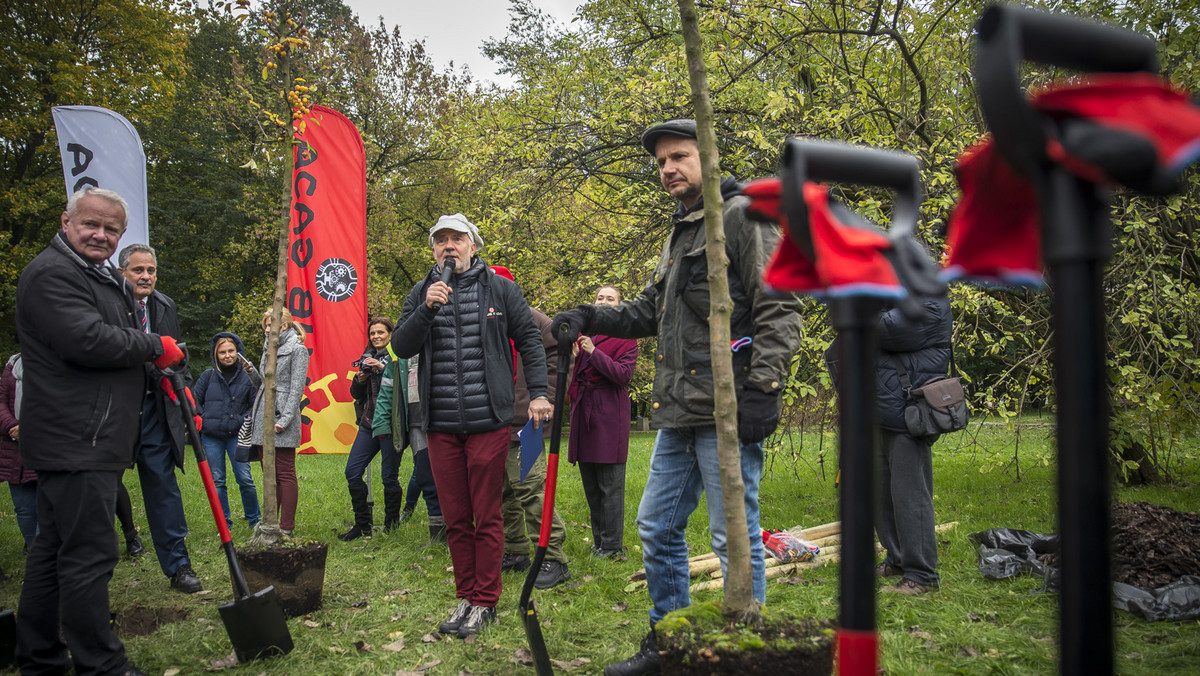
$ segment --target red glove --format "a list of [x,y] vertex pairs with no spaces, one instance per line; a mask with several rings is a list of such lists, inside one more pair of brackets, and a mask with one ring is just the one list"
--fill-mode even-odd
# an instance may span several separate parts
[[184,360],[184,355],[181,349],[178,347],[175,339],[167,335],[162,335],[160,338],[163,348],[163,354],[156,358],[153,363],[158,369],[165,369],[178,364]]
[[198,432],[202,431],[202,418],[200,415],[196,415],[193,419],[195,424],[195,426]]
[[173,390],[172,384],[168,378],[164,376],[160,380],[160,387],[172,403],[177,403],[177,398]]

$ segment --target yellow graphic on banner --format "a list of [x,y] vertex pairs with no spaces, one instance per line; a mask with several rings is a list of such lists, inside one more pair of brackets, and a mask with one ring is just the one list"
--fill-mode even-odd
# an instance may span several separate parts
[[[349,396],[349,384],[356,372],[351,370],[345,374],[345,382],[338,382],[336,373],[331,373],[311,383],[306,390],[309,404],[303,412],[308,420],[306,440],[296,452],[301,453],[348,454],[357,433],[356,419],[353,401]],[[343,392],[344,401],[335,396],[335,391]]]

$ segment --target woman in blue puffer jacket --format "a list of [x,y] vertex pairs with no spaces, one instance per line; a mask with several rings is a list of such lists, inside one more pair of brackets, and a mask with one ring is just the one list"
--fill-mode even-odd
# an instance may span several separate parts
[[257,370],[245,357],[243,343],[237,335],[229,332],[219,332],[213,336],[211,346],[213,367],[203,372],[193,388],[197,411],[202,420],[201,439],[227,524],[232,527],[229,504],[225,482],[227,455],[240,491],[245,517],[252,530],[262,516],[250,463],[233,460],[239,430],[251,409],[255,395],[262,379]]

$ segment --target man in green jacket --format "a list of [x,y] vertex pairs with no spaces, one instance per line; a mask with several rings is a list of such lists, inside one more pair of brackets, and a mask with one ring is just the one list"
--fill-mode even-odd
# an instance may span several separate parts
[[[727,552],[714,419],[714,392],[708,328],[709,295],[700,164],[695,121],[673,120],[649,128],[641,138],[644,149],[655,158],[663,188],[680,202],[672,218],[674,227],[652,276],[638,296],[615,307],[583,305],[556,316],[554,325],[569,324],[574,331],[624,338],[657,337],[651,424],[659,431],[637,520],[649,591],[653,605],[649,613],[651,628],[635,656],[605,668],[608,676],[658,673],[659,658],[653,627],[667,612],[690,605],[686,525],[702,494],[707,492],[711,543],[725,571]],[[762,441],[778,427],[781,391],[802,332],[797,299],[767,297],[760,276],[781,234],[774,224],[756,220],[747,213],[748,200],[732,177],[721,180],[729,288],[733,306],[731,321],[734,375],[738,396],[738,425],[755,599],[766,600],[758,496],[763,460]]]

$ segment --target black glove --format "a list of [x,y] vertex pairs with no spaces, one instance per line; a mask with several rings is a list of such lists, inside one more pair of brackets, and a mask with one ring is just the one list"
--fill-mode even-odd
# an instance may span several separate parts
[[749,443],[761,442],[775,431],[779,423],[781,391],[766,393],[746,382],[742,389],[742,395],[738,402],[738,434],[741,441]]
[[572,344],[578,339],[580,335],[588,330],[594,322],[596,313],[595,306],[590,304],[582,304],[573,309],[562,312],[556,315],[553,320],[553,328],[554,334],[558,339],[560,345],[564,343]]

